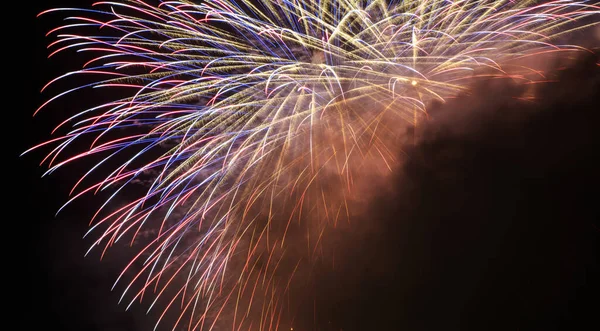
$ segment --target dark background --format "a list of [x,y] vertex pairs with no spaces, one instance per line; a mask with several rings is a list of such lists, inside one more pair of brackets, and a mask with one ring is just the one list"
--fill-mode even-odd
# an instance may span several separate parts
[[[320,273],[319,324],[346,330],[394,329],[415,330],[599,330],[598,261],[598,169],[600,78],[598,59],[591,56],[561,74],[559,83],[552,83],[541,93],[543,101],[535,104],[514,100],[520,89],[508,83],[478,86],[475,96],[464,96],[438,110],[439,115],[426,127],[425,142],[409,150],[412,160],[396,174],[391,193],[376,199],[353,248],[346,253],[354,261],[331,273]],[[85,198],[54,218],[75,180],[72,175],[85,169],[85,164],[75,165],[40,180],[44,169],[36,166],[44,155],[39,152],[19,158],[20,152],[47,139],[52,128],[81,105],[103,96],[84,94],[67,102],[58,102],[32,119],[31,113],[61,87],[40,95],[39,89],[51,79],[79,65],[71,52],[47,61],[46,45],[53,40],[43,35],[57,24],[60,14],[35,19],[38,12],[53,7],[86,5],[88,1],[48,1],[20,7],[17,13],[26,27],[16,42],[24,64],[18,66],[19,105],[11,111],[17,114],[19,134],[11,135],[10,145],[17,150],[7,156],[18,165],[8,182],[16,184],[7,221],[16,227],[8,252],[16,252],[19,312],[27,311],[26,318],[20,318],[21,329],[102,330],[150,330],[154,324],[138,304],[126,313],[123,305],[117,306],[119,292],[109,292],[123,262],[116,254],[100,263],[97,256],[82,258],[90,242],[82,239],[91,213]],[[298,327],[311,330],[312,321]]]
[[92,241],[81,239],[88,229],[89,220],[98,204],[98,199],[84,197],[81,201],[73,204],[57,216],[56,212],[68,199],[68,194],[78,177],[89,168],[90,162],[78,163],[45,177],[40,178],[47,168],[38,166],[48,149],[38,151],[19,157],[25,150],[48,139],[52,129],[67,117],[86,106],[95,104],[107,97],[92,91],[85,91],[75,97],[57,101],[34,117],[33,112],[49,98],[78,84],[77,79],[40,93],[41,88],[52,79],[68,71],[80,68],[84,58],[69,52],[48,59],[49,52],[47,46],[54,38],[45,36],[49,30],[63,24],[61,13],[35,18],[41,11],[58,7],[89,7],[93,1],[41,1],[13,4],[17,8],[10,12],[19,17],[18,26],[11,24],[9,28],[11,32],[11,41],[19,55],[11,55],[14,64],[8,69],[19,71],[14,77],[19,87],[10,98],[19,98],[18,107],[12,110],[16,116],[13,129],[22,132],[17,136],[11,135],[11,153],[7,156],[16,166],[8,181],[15,186],[14,203],[5,207],[15,211],[10,219],[15,232],[20,237],[9,249],[21,248],[27,254],[19,254],[15,260],[20,270],[26,270],[26,274],[16,273],[16,282],[21,290],[16,301],[21,303],[15,314],[19,331],[35,329],[125,331],[153,330],[155,318],[146,316],[143,307],[135,305],[125,313],[126,304],[117,305],[121,292],[117,289],[111,293],[111,287],[122,269],[126,257],[112,254],[101,262],[98,254],[84,255]]

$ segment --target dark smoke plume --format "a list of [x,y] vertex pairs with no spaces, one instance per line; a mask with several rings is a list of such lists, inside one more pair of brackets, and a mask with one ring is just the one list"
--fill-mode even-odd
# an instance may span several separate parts
[[353,221],[352,229],[341,235],[343,256],[332,271],[329,265],[316,270],[316,299],[300,320],[299,330],[585,330],[599,329],[598,262],[599,214],[598,210],[600,125],[600,69],[598,57],[589,56],[566,68],[556,63],[556,74],[549,75],[550,82],[536,86],[524,85],[510,81],[482,82],[466,95],[434,108],[432,119],[421,128],[417,144],[405,150],[407,161],[395,173],[389,187],[383,188],[362,217]]

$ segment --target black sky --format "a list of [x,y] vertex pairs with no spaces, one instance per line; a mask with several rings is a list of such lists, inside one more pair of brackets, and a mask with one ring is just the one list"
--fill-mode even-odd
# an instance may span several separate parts
[[[426,128],[422,143],[407,151],[412,160],[396,173],[389,192],[376,199],[357,236],[347,250],[348,260],[336,272],[320,272],[317,283],[321,294],[317,299],[320,309],[318,322],[326,329],[371,330],[600,330],[598,246],[600,231],[598,206],[600,126],[600,70],[597,57],[591,57],[562,72],[557,83],[551,83],[539,94],[541,102],[533,103],[514,99],[521,87],[503,83],[477,86],[477,94],[461,97],[439,108],[437,117]],[[154,320],[145,317],[141,306],[124,313],[124,306],[117,306],[118,294],[109,291],[123,263],[117,256],[100,263],[96,257],[82,258],[89,242],[80,239],[87,228],[90,213],[84,200],[57,217],[53,215],[64,201],[75,178],[70,175],[78,166],[40,180],[43,169],[36,167],[42,153],[18,158],[19,152],[47,138],[51,128],[65,117],[64,108],[71,105],[59,102],[32,120],[31,113],[52,94],[40,94],[39,89],[50,79],[72,67],[74,60],[69,55],[47,60],[45,31],[55,26],[56,18],[36,19],[35,15],[45,8],[83,4],[87,1],[48,1],[24,7],[19,14],[31,25],[22,47],[27,50],[26,83],[21,84],[25,97],[16,111],[23,134],[13,141],[17,151],[6,157],[15,159],[16,171],[9,175],[20,179],[15,188],[17,216],[12,218],[17,227],[18,243],[13,249],[24,247],[32,251],[16,258],[27,275],[18,279],[26,300],[21,306],[31,313],[31,318],[21,319],[25,330],[35,329],[135,331],[151,329]],[[303,326],[311,330],[312,320]]]
[[82,240],[92,212],[85,199],[55,217],[57,210],[65,203],[74,181],[73,173],[81,174],[87,164],[81,164],[40,179],[45,169],[37,166],[44,154],[38,152],[18,158],[20,153],[48,138],[51,130],[62,120],[86,102],[99,100],[98,96],[83,95],[64,102],[59,101],[32,119],[33,112],[58,90],[40,93],[40,89],[50,80],[81,64],[77,56],[70,55],[47,59],[49,53],[46,47],[53,39],[44,35],[61,21],[59,16],[35,18],[37,14],[43,10],[56,7],[75,7],[88,6],[91,1],[75,1],[53,1],[33,2],[26,5],[20,4],[13,12],[18,15],[24,27],[15,37],[14,45],[22,51],[14,60],[19,73],[15,77],[20,88],[13,93],[20,98],[20,104],[16,112],[15,124],[22,128],[19,139],[12,140],[10,157],[16,166],[8,182],[15,184],[14,203],[9,204],[8,208],[17,210],[13,223],[20,238],[16,247],[25,248],[26,254],[16,256],[16,264],[27,273],[16,273],[16,283],[22,289],[16,302],[20,303],[16,313],[19,330],[55,329],[60,330],[101,330],[128,331],[151,330],[154,324],[152,319],[147,318],[141,306],[135,307],[129,312],[124,312],[124,305],[117,306],[119,291],[110,292],[112,285],[121,270],[123,260],[117,254],[100,263],[97,254],[84,259],[84,254],[89,247],[90,241]]

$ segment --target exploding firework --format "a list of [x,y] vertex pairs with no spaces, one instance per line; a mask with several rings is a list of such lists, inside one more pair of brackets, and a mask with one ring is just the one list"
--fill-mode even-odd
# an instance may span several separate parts
[[[73,76],[97,77],[92,83],[76,86],[49,99],[39,110],[53,101],[86,88],[112,89],[103,95],[126,95],[74,114],[56,127],[56,133],[71,124],[72,130],[33,148],[54,147],[44,160],[50,172],[82,158],[98,155],[99,160],[75,185],[71,202],[84,194],[105,191],[111,194],[94,215],[91,233],[100,233],[92,248],[126,241],[138,248],[137,254],[118,279],[129,278],[122,298],[130,303],[149,296],[150,309],[160,305],[159,324],[170,312],[175,327],[184,325],[191,329],[277,329],[281,325],[289,326],[295,315],[289,301],[299,266],[323,254],[323,232],[352,216],[351,204],[361,199],[362,183],[390,171],[398,161],[396,153],[408,129],[428,118],[427,105],[436,100],[442,102],[467,90],[473,79],[510,78],[530,84],[547,79],[531,60],[548,53],[570,55],[587,49],[574,45],[562,45],[561,37],[598,24],[599,4],[585,1],[463,1],[291,0],[231,1],[163,1],[157,4],[122,0],[96,3],[91,9],[52,9],[41,14],[75,12],[82,16],[67,17],[67,24],[49,31],[57,40],[50,44],[51,55],[72,50],[93,54],[81,69],[58,77],[42,89]],[[132,183],[147,181],[147,188],[133,199],[123,193]],[[76,142],[88,143],[84,152]]]

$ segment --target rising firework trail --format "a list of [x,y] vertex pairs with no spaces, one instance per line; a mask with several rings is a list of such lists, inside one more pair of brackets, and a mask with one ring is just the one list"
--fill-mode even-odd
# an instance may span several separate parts
[[[58,136],[31,149],[50,148],[42,163],[49,167],[48,173],[80,159],[97,155],[99,161],[74,185],[70,202],[86,194],[107,190],[111,194],[94,215],[90,232],[98,237],[91,248],[106,249],[124,240],[139,252],[116,281],[127,283],[122,299],[130,304],[143,298],[151,309],[160,309],[157,326],[169,319],[170,326],[193,329],[274,330],[292,325],[295,309],[290,303],[295,283],[306,280],[298,272],[323,252],[323,231],[351,218],[353,201],[360,195],[361,178],[388,172],[398,163],[396,152],[406,129],[428,119],[428,104],[442,102],[465,91],[475,79],[509,78],[527,85],[547,80],[534,59],[549,55],[569,58],[588,49],[562,42],[570,34],[598,25],[600,8],[597,2],[581,1],[404,1],[350,0],[162,1],[158,3],[119,0],[98,2],[86,9],[62,8],[45,11],[39,15],[66,15],[65,24],[51,30],[50,56],[76,50],[86,61],[82,68],[51,80],[42,90],[78,76],[94,77],[92,82],[61,91],[37,109],[85,89],[102,90],[105,96],[128,94],[74,113],[53,130]],[[135,197],[121,193],[140,180],[149,181],[146,189]],[[299,255],[295,246],[307,250]]]

